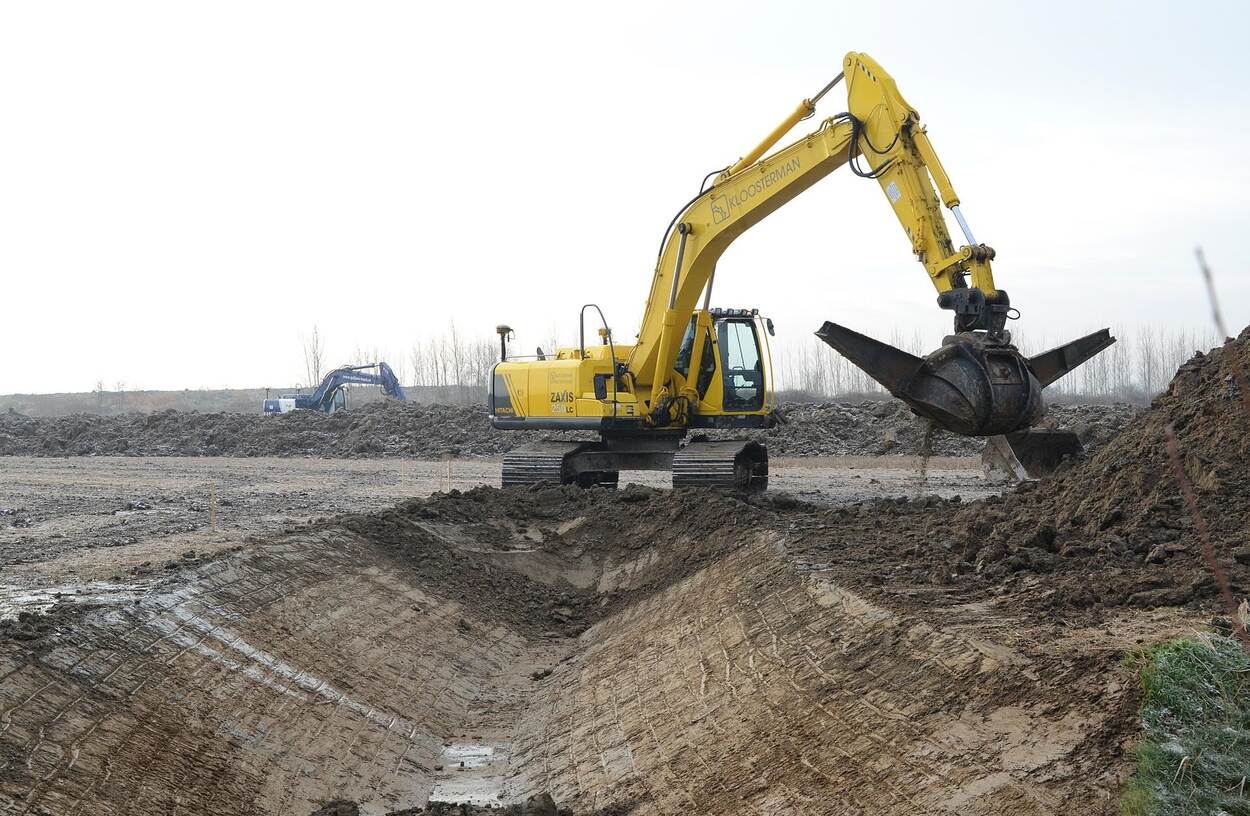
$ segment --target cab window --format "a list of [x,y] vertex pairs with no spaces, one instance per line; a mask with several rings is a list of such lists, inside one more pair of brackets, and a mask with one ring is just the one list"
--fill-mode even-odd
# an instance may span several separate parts
[[[703,348],[696,380],[695,387],[700,399],[704,398],[715,372],[716,362],[710,333],[703,331]],[[697,318],[692,318],[680,345],[674,367],[683,377],[690,378],[689,370],[693,355],[694,341],[697,324]]]
[[724,388],[723,408],[727,411],[756,411],[762,409],[765,391],[763,367],[753,323],[745,321],[723,321],[717,324],[718,340],[721,353]]
[[693,346],[693,341],[696,324],[696,318],[692,318],[686,329],[677,354],[674,369],[684,377],[688,377],[689,366],[692,358]]

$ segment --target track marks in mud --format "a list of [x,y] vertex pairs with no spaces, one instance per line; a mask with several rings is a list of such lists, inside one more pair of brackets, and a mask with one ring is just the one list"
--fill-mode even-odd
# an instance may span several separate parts
[[[261,812],[302,816],[329,799],[354,799],[369,816],[421,804],[436,784],[454,788],[457,770],[445,768],[448,745],[507,745],[506,802],[544,791],[581,813],[911,814],[948,811],[974,814],[1106,812],[1122,774],[1121,744],[1135,726],[1133,688],[1115,659],[1132,635],[1065,625],[1007,594],[917,585],[932,602],[900,601],[868,578],[906,560],[856,564],[868,551],[847,518],[870,525],[870,516],[825,511],[789,500],[635,489],[616,491],[482,489],[404,503],[389,511],[319,523],[183,573],[133,603],[92,611],[38,652],[0,641],[10,674],[0,680],[0,784],[16,812],[142,813],[180,807],[194,816]],[[552,636],[552,620],[570,622],[577,638]],[[833,547],[845,557],[813,563],[808,559]],[[915,515],[944,512],[926,500]]]
[[713,812],[769,814],[792,810],[810,814],[853,812],[1067,813],[1078,807],[1100,811],[1119,764],[1090,733],[1118,735],[1124,727],[1115,706],[1104,707],[1106,695],[1128,696],[1123,687],[1105,687],[1107,672],[1082,679],[1057,670],[1061,657],[1025,653],[986,634],[951,631],[912,616],[899,616],[827,581],[798,577],[767,536],[583,634],[584,652],[545,681],[542,699],[529,707],[518,732],[510,794],[545,789],[580,812],[620,802],[637,802],[635,813]]
[[[214,566],[215,571],[183,588],[83,618],[73,635],[36,661],[15,659],[0,685],[0,740],[7,749],[0,761],[0,812],[121,814],[179,812],[225,814],[306,813],[319,801],[343,794],[397,808],[425,801],[445,735],[459,732],[472,708],[508,706],[509,673],[537,665],[521,638],[500,627],[478,625],[471,612],[426,594],[385,563],[361,563],[359,550],[346,537],[312,536],[271,544]],[[467,618],[474,621],[471,637],[456,626]]]

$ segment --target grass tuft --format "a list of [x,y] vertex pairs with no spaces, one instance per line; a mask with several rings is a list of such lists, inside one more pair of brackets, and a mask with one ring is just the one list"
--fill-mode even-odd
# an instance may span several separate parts
[[1142,711],[1144,739],[1135,749],[1136,769],[1121,800],[1121,811],[1128,816],[1172,816],[1207,815],[1250,816],[1250,656],[1233,638],[1204,635],[1168,642],[1136,656],[1145,694]]

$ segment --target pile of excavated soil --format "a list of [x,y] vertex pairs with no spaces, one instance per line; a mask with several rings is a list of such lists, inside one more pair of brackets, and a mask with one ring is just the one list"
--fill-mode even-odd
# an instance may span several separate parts
[[1165,428],[1172,427],[1217,555],[1231,565],[1235,592],[1250,593],[1250,415],[1239,395],[1233,372],[1235,362],[1250,370],[1250,328],[1229,346],[1193,357],[1178,370],[1167,391],[1097,455],[1033,489],[1004,497],[1000,513],[988,535],[975,523],[964,528],[958,545],[964,559],[987,569],[1047,572],[1054,557],[1077,563],[1096,573],[1086,586],[1069,586],[1057,599],[1077,604],[1099,602],[1109,596],[1126,597],[1130,604],[1171,605],[1212,596],[1216,590],[1211,574],[1200,558],[1200,544],[1165,447]]
[[[114,455],[137,456],[303,456],[334,458],[414,457],[419,458],[497,456],[552,434],[548,432],[503,432],[492,429],[484,407],[404,404],[386,401],[331,415],[306,410],[268,417],[234,413],[161,412],[108,417],[82,414],[56,418],[33,418],[14,413],[0,414],[0,455],[43,456]],[[791,404],[782,407],[785,424],[754,436],[766,440],[774,456],[921,454],[925,427],[901,402],[891,401],[852,403]],[[1135,410],[1129,405],[1051,407],[1049,422],[1076,431],[1088,448],[1093,450],[1124,426]],[[933,436],[932,453],[942,456],[971,456],[979,454],[984,441],[938,431]],[[734,438],[742,432],[713,432],[714,438]]]
[[1215,549],[1239,598],[1250,594],[1250,417],[1241,401],[1231,369],[1234,353],[1250,369],[1250,328],[1228,347],[1197,355],[1181,367],[1165,393],[1091,457],[1042,482],[1021,484],[1012,492],[967,505],[931,497],[922,501],[884,500],[825,513],[795,545],[812,563],[837,564],[857,571],[866,582],[884,585],[922,580],[975,594],[1016,590],[1047,608],[1063,609],[1192,605],[1207,607],[1218,592],[1211,571],[1201,558],[1200,545],[1165,448],[1164,427],[1172,424]]

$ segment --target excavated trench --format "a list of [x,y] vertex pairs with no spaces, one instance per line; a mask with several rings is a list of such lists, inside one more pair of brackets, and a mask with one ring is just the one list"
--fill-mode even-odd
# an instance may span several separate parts
[[816,523],[816,510],[781,499],[746,502],[727,496],[640,489],[505,491],[482,489],[402,504],[384,513],[339,518],[252,544],[124,600],[51,610],[20,638],[0,639],[0,812],[7,814],[287,814],[306,816],[331,799],[352,800],[370,816],[421,806],[430,798],[498,805],[545,791],[576,814],[1111,813],[1125,769],[1121,748],[1134,726],[1135,684],[1116,664],[1117,650],[1138,635],[1132,618],[1054,633],[1052,622],[1016,610],[1009,597],[950,598],[931,613],[915,612],[790,552],[787,543]]

